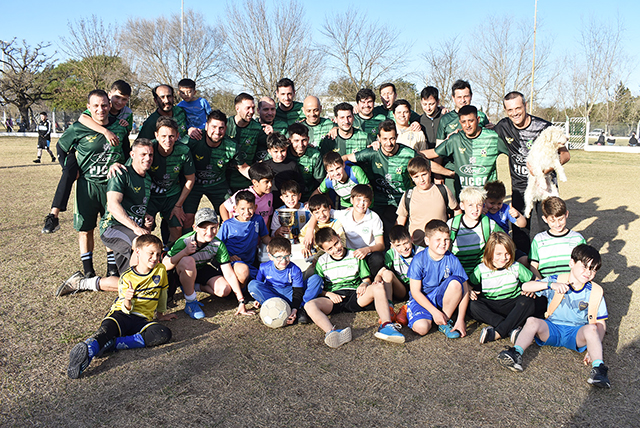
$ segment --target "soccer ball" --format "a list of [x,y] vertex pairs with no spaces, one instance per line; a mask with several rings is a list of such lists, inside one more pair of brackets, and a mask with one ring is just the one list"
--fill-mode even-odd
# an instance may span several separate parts
[[291,309],[288,303],[283,298],[273,297],[263,303],[260,310],[260,317],[265,325],[271,328],[278,328],[284,326],[288,317],[291,315]]

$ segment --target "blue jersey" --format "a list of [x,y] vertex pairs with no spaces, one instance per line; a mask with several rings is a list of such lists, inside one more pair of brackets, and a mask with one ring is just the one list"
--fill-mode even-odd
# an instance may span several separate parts
[[235,217],[224,222],[220,228],[217,236],[226,246],[230,256],[237,255],[244,263],[253,264],[255,257],[258,244],[261,237],[268,235],[266,226],[262,217],[256,214],[247,222],[241,222]]
[[[560,304],[548,319],[552,323],[560,325],[579,326],[589,324],[588,315],[588,306],[592,287],[591,282],[587,282],[580,290],[576,290],[570,287]],[[600,301],[597,314],[597,320],[603,320],[608,318],[608,313],[604,297]],[[552,288],[539,291],[535,293],[539,296],[546,296],[550,304],[555,292]],[[542,280],[545,281],[557,282],[558,275],[552,275]]]
[[503,204],[499,211],[497,213],[493,214],[489,212],[485,213],[487,217],[495,221],[498,226],[508,233],[510,229],[509,222],[515,224],[517,220],[512,216],[510,215],[509,210],[509,205]]
[[287,295],[291,293],[293,288],[303,288],[303,279],[301,270],[295,263],[289,263],[286,268],[282,270],[278,270],[275,266],[273,261],[269,261],[261,264],[255,280],[271,285],[279,294]]
[[211,107],[205,98],[199,98],[189,102],[182,101],[177,105],[185,110],[187,117],[187,126],[188,128],[192,127],[202,129],[204,129],[206,124],[208,114],[211,112]]
[[444,280],[453,275],[461,277],[463,282],[469,279],[459,260],[451,252],[447,251],[441,260],[436,261],[431,258],[428,249],[415,255],[410,265],[407,275],[410,279],[418,280],[422,282],[422,293],[426,295],[438,287]]

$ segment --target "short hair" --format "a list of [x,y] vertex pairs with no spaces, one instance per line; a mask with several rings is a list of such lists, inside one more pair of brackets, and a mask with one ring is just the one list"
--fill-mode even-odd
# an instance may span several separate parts
[[560,198],[555,196],[551,196],[542,201],[542,209],[544,217],[555,217],[562,216],[566,215],[567,211],[566,203]]
[[353,115],[353,107],[350,103],[344,102],[335,105],[334,108],[334,115],[337,116],[339,111],[350,111]]
[[132,143],[131,148],[132,152],[135,148],[140,147],[153,147],[152,141],[148,139],[144,138],[138,138]]
[[288,180],[284,182],[279,186],[280,193],[283,194],[289,192],[297,194],[301,194],[302,193],[300,183],[294,180]]
[[330,227],[325,227],[319,229],[315,234],[315,244],[321,248],[324,243],[330,242],[337,238],[340,241],[340,237],[336,231]]
[[407,100],[403,99],[398,99],[393,103],[391,107],[391,111],[395,112],[396,109],[401,105],[403,105],[407,107],[410,112],[411,110],[411,105]]
[[571,259],[575,262],[580,261],[586,267],[592,270],[599,270],[602,264],[601,256],[597,249],[587,244],[580,244],[573,249],[571,255]]
[[272,169],[266,164],[262,162],[257,162],[250,166],[248,174],[251,181],[255,181],[254,180],[259,182],[263,179],[273,180],[274,176]]
[[178,87],[180,88],[181,87],[193,89],[195,90],[196,86],[196,84],[194,80],[187,78],[183,78],[185,79],[181,79],[178,83]]
[[389,132],[394,131],[397,137],[397,131],[396,124],[393,120],[389,119],[386,119],[379,124],[378,128],[379,132],[383,131],[385,132]]
[[476,107],[472,105],[465,105],[459,109],[458,114],[459,117],[474,114],[477,118],[478,111]]
[[103,98],[107,98],[108,101],[109,99],[108,95],[104,90],[100,89],[95,89],[91,91],[90,91],[87,97],[87,102],[90,103],[90,101],[91,97],[96,96],[102,97]]
[[156,124],[156,132],[160,130],[161,127],[168,127],[174,129],[179,135],[179,130],[178,125],[176,121],[173,117],[161,116],[157,119]]
[[174,94],[174,89],[171,85],[165,84],[159,84],[152,89],[152,94],[155,100],[156,99],[158,98],[157,91],[160,87],[165,87],[169,89],[171,93],[172,97]]
[[323,194],[316,194],[311,197],[308,202],[309,211],[313,213],[315,211],[321,208],[325,208],[330,209],[331,207],[331,203],[327,196]]
[[416,156],[410,160],[407,166],[407,171],[410,176],[423,172],[431,172],[430,161],[425,158],[421,156]]
[[440,232],[444,233],[448,235],[450,231],[448,225],[444,221],[437,219],[431,219],[425,226],[425,236],[428,238],[432,237],[436,232]]
[[248,93],[242,92],[235,97],[234,101],[234,105],[236,105],[236,106],[240,104],[245,100],[254,101],[254,97]]
[[388,82],[381,84],[379,87],[379,92],[388,87],[390,87],[392,88],[394,93],[397,93],[396,88],[394,84],[390,82]]
[[454,96],[456,90],[469,89],[470,95],[472,95],[472,91],[469,82],[461,79],[457,79],[453,84],[451,93],[453,97]]
[[466,187],[460,192],[459,197],[460,202],[479,201],[485,202],[487,195],[485,188],[474,186],[470,186]]
[[226,125],[227,119],[227,117],[225,113],[220,110],[216,109],[217,110],[212,110],[207,117],[207,122],[211,121],[212,120],[218,120],[224,122]]
[[252,204],[255,204],[255,196],[251,191],[247,190],[240,190],[235,196],[235,204],[238,205],[240,201],[245,201]]
[[267,150],[276,148],[281,149],[285,149],[289,147],[290,143],[288,139],[283,135],[279,132],[275,131],[268,135],[266,140]]
[[483,263],[492,271],[497,269],[493,263],[493,258],[495,249],[498,244],[503,245],[509,254],[509,259],[503,268],[509,268],[515,261],[515,250],[516,250],[514,242],[508,234],[504,232],[492,232],[489,237],[484,248],[483,259]]
[[357,92],[356,97],[356,101],[358,104],[361,100],[365,100],[369,98],[372,98],[375,104],[376,98],[375,92],[372,89],[368,88],[362,88]]
[[288,128],[288,133],[290,137],[294,134],[296,134],[305,137],[309,137],[309,130],[306,126],[301,123],[296,122],[296,123],[291,124]]
[[516,91],[512,91],[505,95],[505,97],[503,99],[503,104],[504,106],[504,101],[507,101],[518,98],[519,96],[522,100],[523,104],[526,104],[526,100],[524,95],[520,92]]
[[439,92],[437,88],[433,86],[428,86],[424,88],[423,88],[420,95],[421,99],[427,100],[429,97],[433,97],[437,102],[439,99]]
[[329,166],[334,165],[339,165],[343,166],[345,164],[344,161],[339,153],[334,151],[330,151],[325,154],[323,158],[323,164],[326,170]]
[[288,239],[281,237],[275,237],[268,243],[267,248],[268,252],[272,255],[278,252],[283,252],[291,254],[291,243]]
[[41,115],[48,116],[47,113],[48,112],[44,112],[44,111],[39,114]]
[[411,235],[408,230],[406,226],[400,225],[394,225],[389,231],[389,241],[393,243],[394,242],[402,241],[407,240],[411,241],[412,239]]
[[134,244],[133,249],[137,249],[152,245],[158,248],[162,249],[163,245],[161,239],[155,235],[151,234],[144,234],[146,235],[141,235],[136,238]]
[[357,184],[351,189],[350,196],[352,198],[359,197],[357,196],[363,197],[369,199],[369,201],[373,201],[373,191],[371,187],[367,184]]
[[282,87],[292,87],[292,89],[295,93],[295,87],[294,83],[291,79],[287,78],[281,78],[276,84],[276,93],[278,89]]
[[484,188],[487,193],[487,199],[500,200],[505,198],[506,194],[506,189],[504,183],[498,180],[485,183]]
[[129,96],[131,95],[132,91],[130,84],[126,82],[123,80],[116,80],[111,86],[110,90],[113,91],[115,90],[121,93],[122,95]]

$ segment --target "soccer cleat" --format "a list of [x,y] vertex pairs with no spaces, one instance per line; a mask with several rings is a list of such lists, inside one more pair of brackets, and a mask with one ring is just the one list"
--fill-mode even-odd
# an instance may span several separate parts
[[42,230],[42,233],[53,233],[60,229],[59,223],[59,219],[53,214],[48,214],[45,218],[44,226]]
[[601,388],[611,388],[610,382],[607,376],[608,372],[608,367],[601,363],[600,365],[591,369],[590,375],[587,381],[590,385],[595,386]]
[[196,300],[190,302],[186,302],[185,307],[185,313],[186,313],[193,319],[201,319],[205,317],[205,315],[204,311],[199,308],[204,305]]
[[516,342],[519,335],[522,330],[522,327],[518,327],[511,331],[510,335],[510,339],[511,343],[515,345]]
[[484,327],[481,332],[481,335],[479,340],[481,344],[491,342],[495,340],[495,331],[493,327],[489,326],[488,327]]
[[70,352],[68,369],[67,370],[68,377],[72,379],[77,379],[81,374],[88,366],[91,360],[89,356],[89,350],[88,346],[85,342],[81,342],[74,346]]
[[449,320],[446,324],[438,326],[439,331],[443,333],[449,339],[461,338],[460,337],[460,332],[456,331],[457,330],[452,330],[454,325],[453,321]]
[[71,293],[75,293],[80,290],[80,280],[84,279],[84,275],[80,271],[76,271],[70,278],[63,282],[61,286],[56,290],[55,296],[58,297],[66,295]]
[[324,339],[326,345],[332,348],[336,348],[352,340],[352,335],[350,327],[345,327],[347,328],[339,330],[335,329],[325,334],[325,341]]
[[99,358],[109,354],[117,351],[116,346],[116,339],[110,339],[100,350],[96,356],[97,357]]
[[307,324],[311,323],[311,320],[308,315],[304,309],[305,308],[302,308],[298,310],[297,315],[297,319],[299,324]]
[[40,158],[33,160],[33,163],[41,163],[41,162]]
[[523,371],[522,362],[522,355],[518,353],[514,347],[511,347],[506,349],[499,353],[498,358],[499,362],[505,367],[513,371]]
[[378,327],[378,331],[373,335],[377,338],[387,341],[395,343],[405,343],[405,337],[398,330],[396,326],[392,323],[388,323],[383,327],[382,325]]
[[396,322],[404,326],[408,326],[407,311],[407,306],[406,304],[401,307],[396,315]]

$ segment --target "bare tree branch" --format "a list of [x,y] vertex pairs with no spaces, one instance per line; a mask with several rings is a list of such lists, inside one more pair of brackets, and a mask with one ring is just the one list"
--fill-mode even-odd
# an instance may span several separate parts
[[453,107],[451,99],[448,95],[455,80],[463,78],[468,75],[467,67],[469,63],[462,57],[461,50],[461,46],[458,37],[454,37],[443,41],[436,45],[432,46],[422,56],[426,63],[426,71],[424,74],[424,79],[425,85],[433,86],[439,89],[440,93],[441,103],[448,107]]

